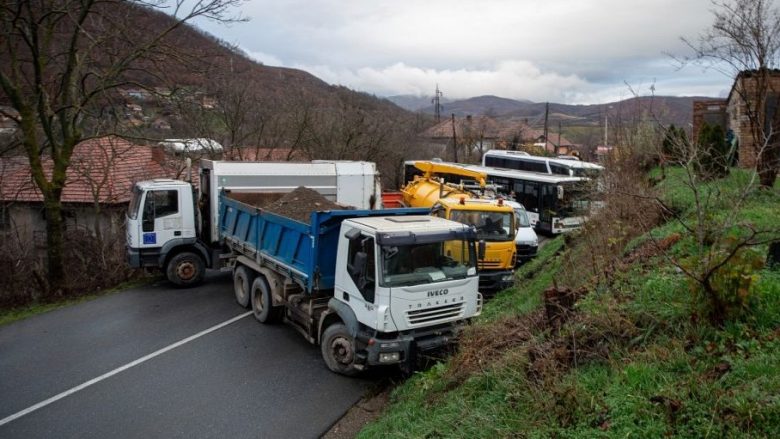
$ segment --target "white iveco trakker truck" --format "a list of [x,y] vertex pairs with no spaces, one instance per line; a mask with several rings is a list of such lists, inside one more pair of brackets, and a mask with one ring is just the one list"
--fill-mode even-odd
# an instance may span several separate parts
[[[401,209],[371,210],[372,204],[379,202],[379,191],[374,164],[361,162],[326,162],[289,164],[205,162],[201,170],[201,190],[198,196],[201,218],[197,221],[192,185],[183,181],[159,180],[137,183],[128,218],[128,258],[132,266],[153,266],[163,268],[174,283],[191,286],[200,280],[203,267],[232,267],[236,300],[243,306],[251,306],[256,318],[263,323],[284,319],[315,344],[319,344],[326,364],[332,371],[350,376],[369,366],[395,364],[411,368],[418,353],[450,344],[461,323],[481,312],[482,298],[478,291],[476,231],[472,227],[428,215],[428,209]],[[302,184],[344,204],[358,205],[356,209],[317,211],[314,205],[308,219],[296,219],[258,207],[249,200],[272,199]]]

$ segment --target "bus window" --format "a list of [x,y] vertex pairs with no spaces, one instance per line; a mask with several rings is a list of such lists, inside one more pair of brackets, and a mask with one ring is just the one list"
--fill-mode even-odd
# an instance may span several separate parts
[[566,175],[566,176],[573,175],[573,174],[572,170],[568,167],[552,163],[551,162],[550,167],[550,168],[553,174]]
[[507,167],[507,160],[502,158],[490,156],[486,156],[485,159],[485,166],[498,167],[504,168]]
[[552,184],[544,184],[542,187],[541,206],[544,211],[552,211],[554,212],[558,210],[557,195],[558,195],[557,186]]
[[524,161],[520,164],[522,165],[522,170],[524,170],[532,172],[545,173],[545,174],[549,173],[547,168],[547,164],[543,161]]
[[528,210],[538,212],[539,210],[538,193],[539,195],[539,184],[532,182],[524,182],[522,192],[515,192],[519,202]]

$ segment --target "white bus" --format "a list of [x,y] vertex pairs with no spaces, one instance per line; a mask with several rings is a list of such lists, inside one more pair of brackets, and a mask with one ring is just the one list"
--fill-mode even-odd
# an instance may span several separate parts
[[[446,163],[486,173],[488,184],[497,186],[498,193],[523,205],[534,228],[545,234],[558,234],[580,228],[586,219],[591,209],[591,198],[594,194],[593,187],[595,182],[588,178],[512,170],[455,163]],[[462,176],[451,174],[439,174],[445,181],[455,184],[465,183]],[[413,161],[405,162],[405,174],[408,180],[417,174]]]
[[600,165],[593,163],[581,161],[574,157],[560,158],[555,158],[529,155],[528,153],[520,151],[496,150],[489,150],[483,155],[482,162],[483,166],[549,174],[593,178],[598,176],[604,168]]

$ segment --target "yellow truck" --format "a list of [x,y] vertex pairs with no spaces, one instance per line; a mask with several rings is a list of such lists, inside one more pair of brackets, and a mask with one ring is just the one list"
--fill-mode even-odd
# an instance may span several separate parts
[[500,199],[482,199],[461,185],[446,183],[438,175],[446,174],[459,176],[474,181],[481,187],[485,187],[486,174],[479,172],[434,162],[418,161],[414,166],[424,173],[416,177],[402,188],[403,204],[409,207],[427,207],[432,209],[432,215],[474,226],[477,230],[477,239],[484,244],[485,250],[478,262],[480,273],[480,290],[484,293],[494,293],[512,285],[514,280],[514,270],[516,259],[516,249],[514,241],[516,226],[513,209]]

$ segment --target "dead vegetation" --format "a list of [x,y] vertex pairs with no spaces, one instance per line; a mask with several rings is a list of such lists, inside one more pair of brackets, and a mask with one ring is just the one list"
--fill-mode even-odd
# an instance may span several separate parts
[[[506,316],[489,324],[469,327],[463,336],[459,350],[452,359],[445,378],[444,392],[454,389],[473,376],[483,373],[501,364],[501,359],[517,354],[525,359],[521,362],[527,382],[544,387],[551,385],[572,368],[596,361],[607,361],[613,349],[628,347],[641,331],[639,326],[616,308],[609,313],[598,314],[578,312],[576,304],[589,293],[583,288],[575,289],[551,287],[544,291],[543,307],[524,315]],[[430,402],[436,401],[442,394],[434,392],[431,396]]]
[[126,262],[124,228],[120,227],[121,223],[96,235],[92,229],[83,227],[72,227],[65,232],[65,258],[68,262],[68,269],[64,282],[57,284],[49,284],[45,272],[45,262],[42,252],[32,243],[9,235],[0,245],[0,308],[11,308],[37,302],[57,301],[65,297],[76,297],[95,293],[143,275],[140,271],[131,269]]
[[566,249],[560,256],[561,268],[551,286],[542,293],[542,307],[523,315],[508,315],[488,324],[471,326],[463,335],[459,348],[447,372],[445,390],[453,389],[471,377],[494,367],[512,352],[520,356],[526,378],[530,382],[545,387],[547,383],[553,383],[570,370],[593,361],[607,361],[614,350],[629,348],[633,340],[641,334],[647,322],[639,322],[626,315],[617,304],[617,299],[604,299],[602,303],[613,303],[606,312],[578,312],[577,303],[589,294],[598,294],[611,290],[614,282],[628,267],[637,262],[645,263],[669,248],[680,239],[680,235],[673,235],[659,242],[649,241],[640,245],[627,255],[624,250],[630,241],[664,220],[661,210],[654,199],[653,189],[645,179],[640,163],[644,160],[643,156],[626,155],[613,158],[613,162],[607,165],[599,200],[604,204],[578,234],[566,236]]

